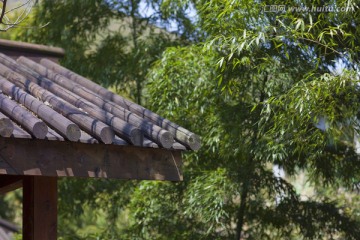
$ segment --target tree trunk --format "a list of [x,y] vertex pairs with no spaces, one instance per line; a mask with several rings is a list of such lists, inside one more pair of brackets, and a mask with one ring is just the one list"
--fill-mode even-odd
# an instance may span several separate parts
[[[249,158],[247,164],[247,170],[248,168],[249,175],[245,176],[246,177],[244,182],[243,183],[243,188],[240,199],[240,206],[237,215],[236,240],[241,240],[243,232],[243,229],[247,205],[247,199],[249,191],[249,187],[254,169],[255,168],[253,158]],[[263,81],[262,88],[262,90],[260,94],[260,103],[264,101],[266,96],[265,91],[266,83],[269,79],[269,75],[265,74]],[[254,130],[254,135],[252,141],[252,147],[256,146],[256,144],[258,136],[258,129],[256,126]]]
[[240,240],[242,236],[242,231],[244,223],[245,215],[246,208],[247,206],[246,202],[248,194],[248,183],[247,181],[243,183],[243,190],[241,194],[240,205],[240,207],[237,214],[237,221],[236,236],[235,240]]
[[[136,10],[138,6],[137,7],[137,2],[134,0],[132,0],[131,3],[131,10],[130,14],[132,19],[132,37],[134,50],[136,58],[134,59],[137,59],[137,53],[138,55],[137,48],[138,50],[137,27],[137,19],[135,13]],[[135,95],[136,103],[140,105],[141,105],[141,80],[139,76],[134,76],[134,78],[136,82],[136,91]],[[133,64],[137,64],[136,62]]]

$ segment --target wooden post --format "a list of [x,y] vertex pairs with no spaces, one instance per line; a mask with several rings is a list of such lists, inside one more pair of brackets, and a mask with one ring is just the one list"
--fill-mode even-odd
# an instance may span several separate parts
[[57,177],[28,176],[23,178],[23,240],[57,240]]

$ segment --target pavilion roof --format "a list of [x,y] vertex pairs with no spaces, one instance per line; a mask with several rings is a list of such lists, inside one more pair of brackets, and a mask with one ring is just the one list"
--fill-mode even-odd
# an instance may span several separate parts
[[186,129],[131,101],[112,92],[90,80],[63,67],[48,58],[39,58],[37,62],[24,56],[15,59],[6,54],[0,53],[0,136],[14,138],[45,139],[51,141],[67,141],[94,144],[131,145],[142,147],[146,147],[183,150],[187,149],[196,150],[200,148],[200,140],[198,136]]

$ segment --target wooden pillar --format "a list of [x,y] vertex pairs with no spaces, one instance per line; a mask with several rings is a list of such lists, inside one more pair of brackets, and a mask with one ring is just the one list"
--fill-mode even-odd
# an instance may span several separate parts
[[57,240],[57,178],[55,177],[29,176],[23,177],[23,240]]

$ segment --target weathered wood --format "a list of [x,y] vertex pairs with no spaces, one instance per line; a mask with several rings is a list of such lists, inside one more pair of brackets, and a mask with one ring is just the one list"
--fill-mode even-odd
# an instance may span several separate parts
[[[4,76],[8,80],[13,83],[18,87],[26,91],[39,98],[44,102],[48,102],[55,110],[61,113],[66,117],[73,121],[85,131],[92,135],[101,141],[107,144],[111,144],[114,138],[114,134],[111,128],[107,125],[96,119],[92,118],[72,105],[62,100],[55,95],[36,84],[32,82],[22,75],[15,72],[9,68],[2,64],[0,64],[0,74]],[[9,60],[5,55],[4,59],[1,53],[0,56],[0,61],[8,62]],[[17,64],[15,60],[12,64]]]
[[96,106],[91,103],[83,101],[84,100],[56,84],[45,78],[40,76],[39,74],[25,67],[10,59],[2,54],[0,54],[0,62],[4,63],[7,67],[16,72],[25,76],[31,82],[39,85],[43,88],[60,98],[79,108],[83,109],[86,113],[95,118],[100,122],[106,123],[112,126],[115,131],[120,135],[126,139],[133,142],[135,146],[136,145],[140,145],[142,142],[142,132],[138,129],[122,120],[113,116],[96,107]]
[[[50,86],[53,90],[48,89],[57,95],[62,94],[61,97],[73,104],[77,104],[76,106],[94,114],[100,114],[101,119],[97,116],[100,120],[105,121],[101,118],[112,119],[112,114],[121,119],[140,128],[144,132],[146,136],[150,138],[164,148],[170,148],[174,141],[172,136],[169,132],[129,111],[109,101],[105,100],[100,96],[84,88],[78,84],[74,83],[69,79],[31,60],[21,56],[17,61],[35,71],[42,76],[43,76],[58,84],[69,91],[69,92],[60,89],[55,85],[51,85],[48,83],[44,83],[45,86]],[[46,79],[42,79],[41,82],[46,81]],[[87,101],[82,100],[83,97]],[[109,118],[104,116],[109,115]],[[111,114],[105,113],[110,112]],[[107,122],[108,124],[112,123]]]
[[13,122],[14,128],[14,130],[11,136],[11,137],[18,138],[26,138],[31,139],[32,137],[29,133],[22,129],[14,123]]
[[117,136],[115,136],[115,139],[113,144],[118,145],[124,146],[128,146],[130,144],[128,142],[122,139]]
[[83,131],[81,131],[81,136],[79,142],[85,143],[89,143],[96,144],[100,142],[94,138],[90,135]]
[[[77,107],[82,109],[95,118],[112,126],[114,131],[122,137],[134,145],[141,146],[143,139],[143,134],[140,129],[137,128],[121,119],[118,118],[112,114],[105,111],[95,105],[91,101],[87,101],[77,95],[72,91],[68,91],[67,89],[62,87],[58,85],[56,81],[53,82],[48,79],[43,77],[37,73],[33,73],[22,71],[19,66],[20,71],[31,80],[35,82],[47,90],[67,101]],[[43,68],[42,70],[48,71],[47,69],[40,65],[35,63],[28,59],[22,57],[17,60],[26,66],[33,65]],[[31,67],[32,71],[37,69],[34,69]]]
[[0,136],[7,137],[11,136],[11,135],[13,132],[14,128],[13,124],[10,119],[0,112]]
[[17,51],[19,54],[19,56],[21,52],[22,54],[27,53],[37,54],[38,56],[42,55],[43,57],[47,56],[51,57],[55,57],[59,58],[64,56],[65,52],[62,48],[46,46],[46,45],[33,44],[29,43],[14,41],[7,40],[3,39],[0,39],[0,53],[4,50],[9,51]]
[[49,128],[48,127],[48,132],[45,139],[50,140],[64,141],[64,138],[55,131],[53,129]]
[[51,61],[58,63],[59,62],[59,58],[57,57],[53,57],[44,55],[37,53],[32,53],[22,52],[16,49],[11,50],[3,49],[5,50],[0,49],[0,52],[11,58],[15,60],[19,57],[22,56],[24,56],[36,62],[39,62],[45,57]]
[[179,150],[186,150],[186,147],[183,145],[177,142],[175,142],[172,147],[172,149]]
[[78,141],[80,137],[80,130],[78,126],[63,116],[44,104],[44,103],[38,100],[15,85],[2,77],[0,77],[0,89],[6,94],[12,97],[16,101],[23,105],[29,109],[37,115],[43,120],[55,129],[70,141]]
[[194,150],[198,150],[201,145],[200,138],[195,134],[166,119],[151,111],[118,95],[115,94],[105,88],[98,85],[90,80],[83,77],[57,64],[46,59],[42,59],[40,62],[42,65],[70,79],[82,86],[92,91],[107,100],[112,101],[124,108],[136,114],[141,117],[146,119],[159,126],[167,130],[174,135],[176,140]]
[[[167,131],[154,124],[123,108],[117,105],[110,101],[105,100],[100,96],[89,90],[79,85],[72,82],[71,80],[44,67],[31,61],[26,61],[30,67],[37,71],[41,74],[48,77],[52,80],[65,88],[90,101],[97,106],[132,124],[140,128],[145,134],[148,137],[161,146],[166,148],[170,148],[174,142],[171,134]],[[28,63],[32,62],[32,64]]]
[[[73,82],[67,78],[48,69],[43,66],[32,61],[24,57],[20,57],[17,61],[27,66],[37,72],[37,73],[50,79],[69,91],[67,92],[62,90],[59,92],[58,88],[54,85],[50,85],[57,94],[64,94],[61,96],[70,102],[70,103],[75,104],[79,107],[98,115],[97,117],[102,117],[109,115],[106,119],[112,119],[112,113],[117,117],[134,125],[142,130],[146,136],[150,138],[164,148],[171,148],[173,141],[173,137],[169,132],[150,122],[145,120],[133,113],[108,101],[104,100],[98,95],[92,92]],[[46,79],[42,79],[42,81],[46,81]],[[83,97],[87,101],[82,100]],[[110,116],[107,112],[111,112]],[[100,118],[100,120],[105,121]],[[112,123],[107,122],[108,124]]]
[[57,240],[57,178],[51,177],[28,176],[23,178],[23,240]]
[[0,93],[0,109],[26,129],[35,137],[40,139],[44,139],[48,131],[47,126],[44,122],[35,117],[29,112],[20,106],[15,102],[11,100],[5,95]]
[[20,176],[4,175],[0,175],[0,195],[2,194],[6,194],[6,193],[17,189],[22,187],[22,177]]
[[164,149],[159,149],[130,146],[109,145],[99,144],[88,144],[76,142],[38,140],[34,139],[24,139],[4,138],[0,137],[0,158],[7,162],[13,172],[24,175],[57,176],[95,177],[102,178],[129,179],[148,180],[159,180],[182,181],[181,162],[181,152]]

